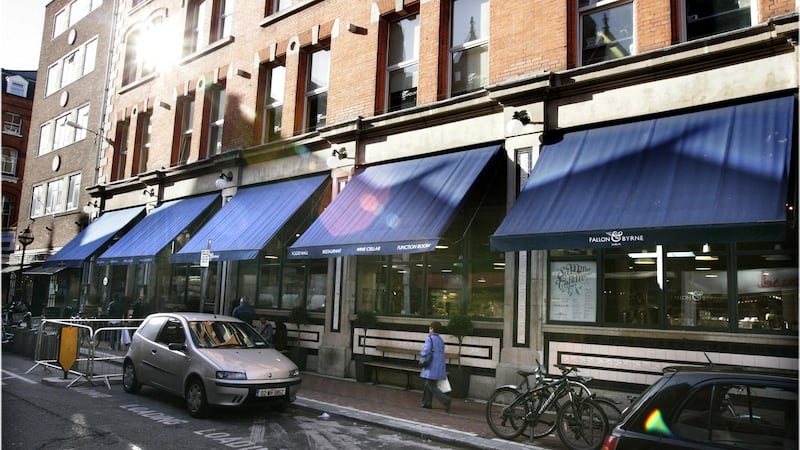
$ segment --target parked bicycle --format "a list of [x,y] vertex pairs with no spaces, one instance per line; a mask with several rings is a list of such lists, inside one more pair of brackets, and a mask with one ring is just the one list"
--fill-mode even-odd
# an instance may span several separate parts
[[487,403],[486,415],[489,426],[498,436],[507,439],[514,439],[522,434],[530,427],[530,439],[546,436],[556,430],[563,443],[573,450],[595,450],[599,448],[610,427],[609,419],[605,409],[613,416],[612,420],[618,420],[620,411],[614,402],[608,399],[596,399],[586,384],[591,379],[569,375],[577,372],[577,368],[557,364],[562,373],[561,377],[553,378],[546,376],[537,360],[537,368],[533,371],[517,371],[524,381],[518,386],[504,386],[497,389]]

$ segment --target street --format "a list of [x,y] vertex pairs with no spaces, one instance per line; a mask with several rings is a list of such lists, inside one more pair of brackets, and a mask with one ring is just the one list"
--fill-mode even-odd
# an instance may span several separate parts
[[126,394],[119,383],[112,383],[110,391],[105,385],[77,384],[67,390],[66,383],[41,383],[42,378],[58,378],[61,374],[39,367],[29,374],[24,373],[35,364],[29,359],[3,351],[2,363],[2,449],[36,449],[89,448],[128,449],[184,448],[287,449],[381,449],[443,449],[454,448],[412,436],[341,418],[322,416],[315,412],[291,405],[283,410],[266,409],[217,410],[210,419],[200,420],[191,418],[185,408],[182,400],[146,387],[137,395]]

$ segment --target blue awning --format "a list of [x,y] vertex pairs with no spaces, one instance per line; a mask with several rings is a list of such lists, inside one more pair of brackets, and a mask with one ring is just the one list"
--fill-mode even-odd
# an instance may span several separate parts
[[97,261],[98,265],[115,265],[145,263],[152,262],[155,256],[182,232],[188,228],[191,224],[219,198],[217,194],[175,200],[163,203],[147,215],[119,240],[99,257]]
[[289,258],[335,257],[349,255],[376,255],[414,253],[432,251],[449,224],[457,208],[477,177],[499,149],[498,144],[487,147],[368,167],[353,177],[339,195],[310,227],[289,249]]
[[136,207],[119,210],[107,211],[91,223],[74,238],[44,263],[44,267],[81,267],[84,262],[98,251],[118,233],[143,214],[144,207]]
[[320,187],[329,176],[325,175],[291,180],[253,187],[240,189],[234,197],[199,230],[181,250],[172,256],[172,261],[176,263],[187,263],[200,261],[200,251],[207,248],[210,239],[213,260],[244,260],[255,259],[260,251],[298,210]]
[[490,239],[493,250],[510,251],[534,249],[633,246],[680,243],[781,240],[785,234],[790,164],[793,141],[794,97],[786,97],[661,118],[568,133],[561,141],[543,148],[526,185],[505,219]]

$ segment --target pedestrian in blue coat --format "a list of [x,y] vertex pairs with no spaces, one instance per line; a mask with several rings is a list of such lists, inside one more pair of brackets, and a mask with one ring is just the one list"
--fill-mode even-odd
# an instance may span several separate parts
[[441,322],[435,321],[429,325],[429,335],[426,339],[423,348],[420,353],[421,357],[425,357],[432,353],[432,359],[429,366],[422,369],[420,375],[425,381],[422,398],[422,407],[430,409],[432,406],[432,397],[434,396],[444,405],[447,412],[449,412],[451,404],[450,398],[437,387],[437,381],[442,380],[447,378],[446,368],[445,345],[439,334],[441,327]]

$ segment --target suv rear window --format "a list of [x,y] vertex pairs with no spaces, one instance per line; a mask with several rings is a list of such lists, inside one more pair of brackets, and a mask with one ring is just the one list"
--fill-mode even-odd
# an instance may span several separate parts
[[751,450],[797,448],[797,387],[777,386],[761,384],[722,383],[707,385],[691,393],[677,414],[672,431],[677,435],[688,440]]

